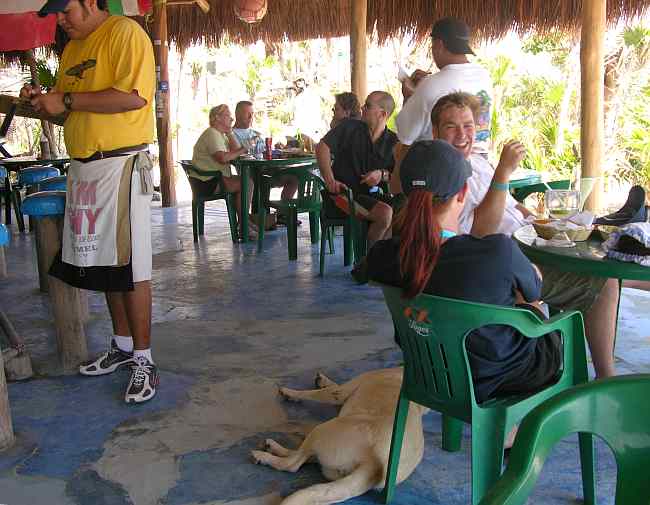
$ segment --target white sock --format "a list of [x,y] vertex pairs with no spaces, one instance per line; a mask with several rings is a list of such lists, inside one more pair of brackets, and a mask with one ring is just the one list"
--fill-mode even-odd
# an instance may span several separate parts
[[134,348],[133,340],[131,336],[125,336],[113,335],[113,340],[119,349],[125,352],[133,352],[133,346]]
[[134,350],[134,358],[145,357],[149,362],[153,364],[154,362],[152,358],[151,350],[152,349],[148,348],[147,349],[141,350],[138,349]]

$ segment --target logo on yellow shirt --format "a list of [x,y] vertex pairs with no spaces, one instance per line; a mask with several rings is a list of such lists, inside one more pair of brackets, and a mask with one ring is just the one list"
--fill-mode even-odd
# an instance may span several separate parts
[[69,76],[76,77],[78,80],[83,79],[83,75],[85,71],[95,67],[97,63],[95,59],[88,59],[79,64],[72,67],[68,69],[65,73]]

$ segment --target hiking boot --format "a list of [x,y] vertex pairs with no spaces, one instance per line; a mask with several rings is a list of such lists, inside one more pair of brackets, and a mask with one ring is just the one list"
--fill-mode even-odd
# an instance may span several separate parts
[[156,365],[152,363],[145,357],[133,358],[134,363],[132,367],[132,374],[126,391],[125,398],[125,403],[141,403],[149,400],[155,396],[156,392],[156,387],[159,382],[159,377]]
[[79,373],[88,376],[96,376],[109,374],[124,366],[128,366],[134,363],[133,353],[120,350],[112,339],[111,343],[108,351],[102,354],[94,360],[83,364],[79,368]]
[[366,284],[369,282],[368,268],[367,263],[365,257],[361,261],[354,266],[350,273],[353,278],[357,284],[361,285]]

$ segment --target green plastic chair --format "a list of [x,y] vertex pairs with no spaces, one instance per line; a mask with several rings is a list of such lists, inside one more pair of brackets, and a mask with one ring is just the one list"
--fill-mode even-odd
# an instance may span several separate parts
[[[274,208],[280,213],[287,217],[288,256],[290,260],[297,260],[297,221],[298,213],[309,212],[311,244],[319,243],[319,217],[321,209],[320,189],[324,186],[322,180],[311,171],[317,167],[317,163],[298,167],[289,167],[279,172],[262,173],[260,179],[260,194],[261,202],[259,211],[259,223],[265,223],[267,214],[270,208]],[[298,187],[296,198],[289,200],[270,200],[270,189],[278,179],[288,175],[294,175],[298,180]],[[262,251],[265,233],[264,226],[258,226],[258,251]]]
[[650,403],[646,400],[650,387],[650,374],[638,374],[599,380],[567,390],[551,398],[538,406],[527,415],[522,423],[511,452],[506,471],[480,503],[480,505],[523,505],[535,484],[548,454],[556,443],[568,435],[577,432],[588,432],[601,437],[613,451],[617,466],[616,505],[650,505],[650,486],[648,482],[648,465],[650,461]]
[[558,180],[556,181],[552,181],[545,183],[538,183],[518,188],[513,190],[513,196],[518,202],[522,202],[530,195],[536,193],[542,193],[550,189],[570,189],[570,180]]
[[[344,266],[348,266],[352,263],[358,263],[367,253],[367,235],[368,225],[367,221],[360,220],[351,214],[344,217],[327,217],[324,206],[321,211],[320,218],[322,231],[320,251],[320,255],[319,276],[323,277],[325,270],[325,242],[327,239],[329,246],[329,253],[334,255],[334,231],[336,226],[342,226],[344,229],[343,237],[344,247]],[[353,198],[351,189],[348,188],[346,192],[349,208],[353,208]],[[324,198],[329,198],[326,189],[321,192]]]
[[[404,378],[396,412],[383,501],[387,504],[393,496],[409,402],[413,401],[443,414],[443,450],[452,451],[460,450],[463,422],[471,424],[472,504],[477,505],[501,474],[505,436],[531,409],[560,392],[588,380],[583,321],[580,312],[566,312],[543,322],[529,310],[475,303],[421,294],[412,300],[403,300],[401,288],[382,286],[387,304],[390,310],[405,361]],[[522,395],[476,403],[471,372],[465,346],[466,336],[474,329],[493,324],[513,326],[529,338],[536,338],[558,329],[563,337],[564,360],[562,374],[558,382],[530,396]],[[595,496],[593,443],[591,434],[580,433],[580,443],[585,503],[593,505]]]
[[[194,242],[198,242],[198,237],[204,235],[204,216],[205,202],[224,199],[226,203],[232,241],[236,243],[238,238],[237,227],[237,221],[234,194],[222,191],[206,197],[192,194],[192,215],[193,237]],[[190,174],[190,170],[197,174],[207,176],[212,176],[221,179],[223,173],[219,172],[205,171],[195,168],[190,160],[185,160],[177,162],[182,166],[189,180]],[[219,187],[223,187],[220,183]]]

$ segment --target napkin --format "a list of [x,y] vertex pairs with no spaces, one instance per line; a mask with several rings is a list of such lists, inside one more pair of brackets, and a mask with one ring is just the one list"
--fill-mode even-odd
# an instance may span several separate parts
[[591,227],[595,218],[594,214],[588,211],[584,211],[573,215],[568,218],[567,224],[574,224],[579,226],[577,227],[589,228]]

